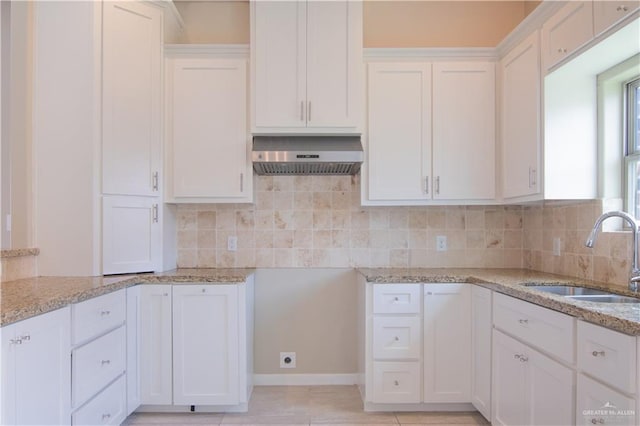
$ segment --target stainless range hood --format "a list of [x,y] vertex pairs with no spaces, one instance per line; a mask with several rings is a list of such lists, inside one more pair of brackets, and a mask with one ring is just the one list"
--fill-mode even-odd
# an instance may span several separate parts
[[254,136],[252,157],[254,170],[259,175],[353,175],[358,173],[364,157],[360,136],[297,136]]

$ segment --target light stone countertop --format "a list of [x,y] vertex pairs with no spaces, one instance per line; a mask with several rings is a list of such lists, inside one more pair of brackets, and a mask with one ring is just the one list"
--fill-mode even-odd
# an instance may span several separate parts
[[561,296],[528,288],[526,284],[571,285],[602,289],[618,294],[639,297],[639,294],[635,294],[619,286],[612,286],[598,282],[551,274],[519,269],[459,269],[455,268],[427,269],[416,268],[408,269],[363,268],[357,270],[369,283],[467,283],[479,285],[501,293],[570,315],[580,319],[612,329],[629,335],[640,336],[640,303],[598,303],[578,301]]
[[207,283],[212,284],[243,283],[255,269],[180,269],[154,274],[125,275],[101,277],[37,277],[4,282],[0,283],[0,326],[6,325],[61,308],[70,304],[86,300],[124,288],[140,284],[179,283]]

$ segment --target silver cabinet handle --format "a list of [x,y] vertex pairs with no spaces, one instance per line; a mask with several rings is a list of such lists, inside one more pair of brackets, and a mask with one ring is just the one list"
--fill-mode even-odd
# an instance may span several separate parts
[[18,338],[22,341],[30,341],[30,335],[28,334],[26,334],[21,336]]
[[528,357],[527,357],[523,355],[521,356],[520,356],[519,360],[522,362],[526,362],[528,361]]
[[429,194],[429,179],[428,175],[425,179],[425,193],[428,194]]
[[594,351],[592,352],[592,356],[596,357],[601,356],[605,356],[605,351],[601,350],[603,351]]
[[397,341],[399,341],[400,340],[398,336],[395,336],[394,340]]
[[536,185],[537,175],[536,169],[532,167],[529,167],[529,187],[531,188],[535,186]]
[[103,414],[102,417],[103,422],[105,420],[106,420],[110,419],[111,415],[109,414]]
[[152,208],[152,219],[153,223],[158,223],[158,204],[154,204]]
[[110,360],[102,360],[101,363],[102,366],[106,365],[110,365]]
[[521,355],[517,354],[515,354],[514,357],[516,359],[520,359],[521,357]]
[[559,48],[557,49],[558,53],[566,54],[567,53],[567,49],[565,48]]
[[304,101],[300,101],[300,121],[304,121]]
[[168,293],[163,293],[163,296],[166,296],[164,297],[168,296]]
[[159,187],[159,175],[157,171],[153,173],[152,178],[152,187],[153,191],[158,191]]
[[520,319],[517,321],[521,324],[528,324],[528,319]]
[[425,293],[428,295],[432,295],[433,293],[429,291],[430,292]]
[[309,100],[308,104],[307,113],[307,121],[310,122],[311,122],[311,103]]
[[399,381],[395,380],[397,381],[394,381],[394,385],[397,386],[399,386]]
[[399,298],[398,297],[394,297],[394,302],[400,301],[399,300]]
[[108,310],[104,310],[106,311],[101,311],[100,314],[102,316],[106,316],[110,315],[111,312]]
[[15,339],[11,339],[9,340],[10,344],[15,345],[17,345],[22,344],[22,340],[21,338],[17,338]]
[[436,179],[436,185],[435,192],[438,196],[440,193],[440,176],[437,176]]
[[240,192],[243,192],[243,173],[241,173],[240,176]]
[[616,11],[621,11],[625,12],[628,11],[628,7],[623,5],[621,5],[616,8]]
[[592,418],[591,421],[592,424],[604,424],[605,422],[603,418],[598,419]]

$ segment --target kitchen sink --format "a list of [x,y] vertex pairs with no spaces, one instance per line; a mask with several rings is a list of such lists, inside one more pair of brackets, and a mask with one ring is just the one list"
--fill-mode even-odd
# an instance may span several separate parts
[[551,293],[563,296],[581,296],[586,295],[590,296],[599,295],[610,295],[610,293],[606,291],[595,289],[588,288],[584,287],[579,287],[563,285],[528,285],[527,288],[535,289],[539,291]]
[[564,296],[574,300],[591,302],[600,303],[640,303],[640,299],[638,298],[619,295],[611,294],[607,294],[603,295],[582,295]]
[[578,301],[584,301],[598,303],[640,303],[640,298],[626,296],[613,294],[607,291],[582,287],[562,285],[527,285],[527,288],[531,288],[539,291],[546,292],[566,297]]

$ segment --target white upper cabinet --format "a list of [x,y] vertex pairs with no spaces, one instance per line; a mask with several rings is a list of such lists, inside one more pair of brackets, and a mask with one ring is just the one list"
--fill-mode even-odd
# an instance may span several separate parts
[[544,65],[544,69],[548,71],[549,69],[569,55],[578,48],[593,39],[594,35],[593,22],[593,1],[571,1],[548,20],[542,27],[542,48]]
[[489,62],[433,63],[433,153],[434,199],[443,200],[492,200],[495,196],[495,64]]
[[368,138],[363,189],[363,204],[407,205],[449,203],[465,201],[486,201],[495,199],[495,66],[493,62],[478,62],[424,63],[372,62],[368,64]]
[[359,90],[361,71],[362,35],[362,6],[360,2],[346,1],[325,2],[300,0],[288,2],[252,2],[252,30],[253,92],[253,131],[259,133],[290,132],[355,131],[359,123]]
[[501,126],[503,171],[502,178],[503,199],[509,200],[540,194],[541,146],[541,88],[540,65],[539,32],[535,31],[505,56],[500,62],[502,82]]
[[162,35],[162,11],[157,7],[140,2],[105,2],[103,6],[103,72],[102,76],[103,104],[103,151],[103,193],[125,195],[158,195],[161,136],[160,119],[161,115]]
[[368,185],[368,200],[426,200],[429,196],[429,178],[431,174],[431,65],[423,63],[369,63],[368,68],[368,146],[367,155],[369,180]]
[[167,87],[166,92],[167,106],[167,156],[166,161],[168,177],[167,192],[167,202],[252,202],[252,171],[248,153],[247,102],[247,61],[243,59],[223,59],[203,56],[196,58],[173,57],[167,59]]
[[640,7],[640,2],[636,1],[607,1],[597,0],[593,2],[593,19],[595,36],[603,32],[616,23],[632,13]]

